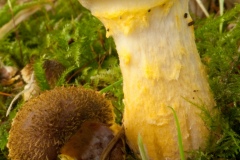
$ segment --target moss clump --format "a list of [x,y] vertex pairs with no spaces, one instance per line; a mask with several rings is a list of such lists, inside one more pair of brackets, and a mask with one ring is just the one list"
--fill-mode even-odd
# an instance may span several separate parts
[[[239,50],[240,40],[240,24],[239,17],[240,5],[236,5],[233,9],[227,12],[221,17],[214,17],[214,15],[207,19],[197,21],[195,35],[196,33],[196,38],[197,46],[203,62],[205,64],[208,71],[210,85],[213,91],[217,103],[217,107],[220,113],[217,117],[209,117],[205,119],[208,123],[208,127],[213,132],[209,140],[209,147],[204,151],[199,151],[198,158],[216,159],[217,158],[234,159],[240,156],[240,131],[239,127],[240,123],[240,68],[240,54]],[[223,32],[219,33],[219,26],[223,20]]]
[[[102,24],[77,2],[72,0],[68,1],[60,0],[52,2],[46,2],[53,7],[50,11],[45,9],[43,1],[34,0],[30,2],[20,3],[15,0],[11,0],[13,16],[24,10],[36,5],[42,5],[38,11],[15,27],[0,40],[0,60],[4,65],[8,65],[16,67],[20,70],[33,61],[33,67],[35,76],[42,90],[48,90],[47,78],[44,74],[44,61],[53,60],[62,64],[65,69],[63,73],[61,73],[56,81],[56,86],[80,85],[86,88],[91,88],[95,90],[101,90],[122,78],[118,64],[118,59],[113,40],[105,38],[105,30]],[[21,76],[12,85],[6,86],[0,85],[1,92],[11,94],[11,96],[0,95],[0,159],[7,159],[8,151],[6,147],[8,132],[10,128],[11,120],[14,116],[23,102],[21,98],[15,103],[9,117],[5,117],[6,111],[14,96],[23,90],[25,83],[21,77],[22,75],[18,74],[15,76]],[[110,88],[107,95],[112,100],[118,117],[117,121],[121,123],[121,113],[123,109],[122,98],[123,97],[121,84]],[[0,27],[12,20],[11,10],[7,3],[0,10]]]

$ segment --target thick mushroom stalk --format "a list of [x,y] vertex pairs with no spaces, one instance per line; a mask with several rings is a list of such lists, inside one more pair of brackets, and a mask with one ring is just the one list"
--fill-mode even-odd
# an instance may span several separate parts
[[125,105],[124,118],[124,123],[127,140],[131,148],[138,154],[137,136],[141,135],[149,157],[151,159],[157,160],[164,159],[180,159],[178,145],[177,131],[173,114],[171,110],[168,106],[172,107],[176,112],[179,120],[181,132],[183,140],[184,151],[189,151],[201,148],[204,148],[206,139],[208,135],[208,130],[201,116],[202,112],[201,107],[209,111],[212,109],[215,103],[209,87],[206,74],[195,45],[194,32],[191,19],[188,13],[188,0],[79,0],[81,4],[90,10],[92,14],[102,21],[107,31],[107,36],[112,36],[115,41],[120,60],[120,65],[123,77],[124,101]]

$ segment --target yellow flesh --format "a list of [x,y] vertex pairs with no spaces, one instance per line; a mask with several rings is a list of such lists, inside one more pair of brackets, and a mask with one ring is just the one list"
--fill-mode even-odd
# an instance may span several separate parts
[[[201,117],[201,111],[198,107],[203,107],[210,111],[215,104],[214,100],[211,94],[204,69],[197,51],[194,39],[193,27],[187,24],[192,21],[188,14],[188,18],[184,18],[184,13],[188,13],[187,0],[172,0],[158,1],[153,5],[133,8],[129,3],[130,8],[118,7],[121,3],[127,3],[127,0],[117,1],[105,0],[109,7],[104,8],[100,7],[97,0],[93,0],[86,4],[86,1],[80,0],[87,8],[91,10],[93,15],[100,19],[108,30],[107,36],[113,36],[118,50],[120,61],[120,66],[123,74],[125,111],[124,112],[124,123],[127,139],[130,146],[137,154],[138,152],[137,138],[140,133],[150,159],[158,160],[165,159],[180,159],[177,138],[177,130],[172,112],[167,106],[173,107],[177,114],[180,124],[183,140],[184,150],[189,151],[196,149],[203,148],[205,140],[208,135],[208,131]],[[131,0],[132,3],[144,2],[144,0],[137,1]],[[114,13],[114,6],[116,9]],[[197,104],[198,106],[192,104]]]

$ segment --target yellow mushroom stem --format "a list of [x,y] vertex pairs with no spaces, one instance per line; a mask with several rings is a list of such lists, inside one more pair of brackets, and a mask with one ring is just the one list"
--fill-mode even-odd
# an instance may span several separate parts
[[[133,150],[138,153],[137,137],[140,134],[150,160],[173,159],[180,159],[178,144],[177,130],[173,114],[171,110],[168,106],[172,107],[176,112],[179,120],[183,143],[184,151],[190,151],[205,147],[205,142],[209,132],[201,116],[202,112],[201,107],[211,112],[215,104],[213,97],[210,90],[205,71],[196,48],[195,41],[193,23],[188,11],[188,0],[86,0],[79,0],[81,4],[90,10],[104,25],[107,31],[107,36],[113,36],[119,56],[121,69],[123,77],[124,103],[125,105],[124,118],[123,122],[128,143]],[[190,156],[186,153],[186,157]]]

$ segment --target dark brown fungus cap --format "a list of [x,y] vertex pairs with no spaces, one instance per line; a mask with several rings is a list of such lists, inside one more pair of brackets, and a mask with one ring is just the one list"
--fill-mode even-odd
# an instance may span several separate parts
[[87,120],[93,120],[107,124],[107,126],[111,126],[114,121],[114,117],[112,105],[101,95],[96,93],[95,91],[85,89],[77,87],[67,87],[69,88],[60,87],[49,91],[47,91],[37,97],[32,99],[23,105],[13,121],[9,136],[8,146],[9,150],[9,158],[13,160],[56,160],[60,149],[63,145],[80,127],[83,122]]
[[62,64],[54,60],[46,60],[43,65],[44,71],[45,69],[46,78],[48,82],[51,87],[54,87],[57,81],[63,72],[64,72],[65,68]]
[[[61,75],[64,71],[66,68],[60,63],[55,60],[45,60],[43,64],[43,68],[45,71],[45,75],[49,85],[50,85],[51,88],[54,88],[58,79],[59,79]],[[31,75],[33,71],[33,63],[35,62],[32,62],[28,64],[21,70],[21,72],[23,80],[27,83],[30,83]]]

